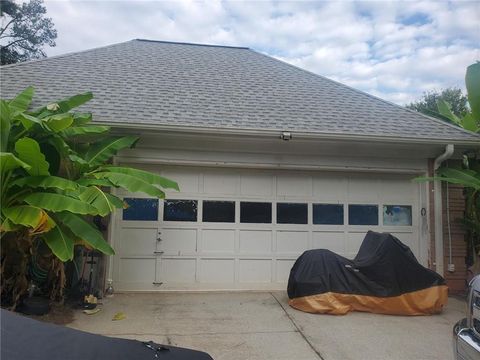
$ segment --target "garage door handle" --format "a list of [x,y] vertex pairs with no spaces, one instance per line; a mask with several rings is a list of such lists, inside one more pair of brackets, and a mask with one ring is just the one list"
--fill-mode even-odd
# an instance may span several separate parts
[[163,282],[153,282],[152,284],[156,286],[159,286],[163,284]]
[[161,255],[165,252],[163,251],[154,251],[154,254],[157,255]]

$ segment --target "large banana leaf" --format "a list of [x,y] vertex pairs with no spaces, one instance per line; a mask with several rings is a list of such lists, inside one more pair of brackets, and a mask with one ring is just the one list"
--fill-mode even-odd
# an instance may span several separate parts
[[47,125],[49,129],[56,133],[63,131],[67,129],[71,126],[73,122],[73,118],[72,114],[68,113],[61,113],[63,114],[58,114],[50,116],[44,119],[45,124]]
[[52,114],[65,113],[87,102],[93,98],[93,95],[90,91],[85,93],[76,95],[48,105],[35,110],[32,114],[41,118],[52,115]]
[[41,120],[40,120],[33,116],[31,116],[23,112],[21,113],[19,113],[15,118],[15,119],[20,121],[24,127],[24,128],[28,130],[32,128],[33,126],[37,124],[41,124]]
[[1,145],[0,151],[5,152],[6,151],[11,128],[10,109],[6,100],[0,99],[0,147]]
[[27,204],[45,209],[53,212],[57,212],[68,211],[74,213],[85,215],[97,215],[98,211],[95,207],[87,203],[69,196],[59,194],[51,193],[36,192],[26,196],[24,200]]
[[116,137],[112,138],[110,137],[105,139],[101,141],[97,144],[92,146],[87,152],[85,156],[85,159],[90,166],[104,165],[113,156],[120,150],[133,147],[135,145],[139,138],[134,136],[119,137],[121,138]]
[[154,186],[139,178],[127,174],[108,172],[99,172],[97,173],[93,173],[92,175],[100,179],[107,179],[116,186],[123,188],[131,192],[142,192],[147,194],[153,196],[160,198],[164,198],[165,196],[164,192]]
[[102,233],[93,227],[86,221],[79,216],[70,213],[64,212],[66,213],[59,213],[56,217],[62,222],[64,226],[68,227],[71,232],[78,237],[90,245],[94,248],[102,252],[107,255],[114,255],[115,253],[113,249],[104,239]]
[[30,105],[31,102],[34,94],[34,90],[33,86],[30,86],[17,95],[13,100],[11,100],[9,104],[10,108],[16,111],[21,112],[26,111]]
[[91,125],[93,126],[76,126],[70,127],[62,131],[60,134],[65,137],[79,136],[86,135],[95,135],[102,134],[109,131],[111,129],[107,126],[97,126]]
[[125,167],[110,166],[106,166],[101,168],[101,170],[105,170],[111,172],[125,174],[141,179],[148,183],[153,184],[159,185],[163,188],[168,189],[174,189],[180,191],[177,183],[173,181],[153,173],[146,171]]
[[462,120],[462,125],[464,129],[474,132],[480,132],[480,119],[479,121],[475,120],[472,113],[466,113]]
[[33,139],[25,137],[18,140],[15,144],[15,149],[20,159],[32,167],[26,171],[31,175],[36,176],[49,175],[49,165],[40,149],[38,142]]
[[0,224],[0,232],[11,232],[20,230],[23,227],[12,223],[8,218],[4,218],[6,219]]
[[92,114],[90,113],[73,113],[74,122],[73,123],[74,126],[82,126],[88,124],[92,119]]
[[82,186],[95,186],[106,187],[110,187],[115,186],[107,179],[106,179],[86,178],[82,178],[78,180],[77,179],[77,183]]
[[2,209],[3,214],[10,220],[15,224],[17,224],[32,228],[37,228],[45,218],[45,211],[42,209],[37,207],[26,205],[22,205]]
[[436,171],[439,176],[429,177],[418,177],[413,180],[420,182],[435,181],[435,180],[448,182],[450,183],[462,185],[465,187],[475,189],[473,190],[480,191],[480,177],[478,173],[472,170],[463,169],[447,168],[441,168]]
[[14,154],[10,153],[1,152],[0,155],[0,171],[3,175],[7,172],[15,169],[21,167],[28,171],[31,169],[31,166],[25,162],[24,162],[15,156]]
[[73,259],[74,251],[74,241],[69,237],[67,233],[63,231],[59,226],[55,226],[53,229],[43,235],[42,238],[52,251],[54,255],[64,262]]
[[472,170],[463,169],[447,168],[441,168],[437,170],[437,174],[441,176],[437,180],[447,181],[453,183],[462,185],[473,188],[480,191],[480,174]]
[[14,181],[11,185],[18,186],[25,186],[33,188],[56,188],[60,190],[75,190],[79,188],[79,186],[76,182],[63,178],[55,176],[32,176],[30,177],[24,177]]
[[116,196],[109,193],[105,193],[105,194],[109,200],[116,208],[121,209],[121,208],[126,209],[128,206],[128,204],[121,199]]
[[440,114],[449,119],[457,125],[462,126],[462,120],[455,115],[452,111],[451,109],[451,105],[444,100],[442,99],[438,99],[437,102],[437,108]]
[[83,192],[79,194],[79,199],[94,206],[97,210],[99,215],[104,216],[108,215],[115,210],[116,206],[110,202],[109,198],[107,197],[105,192],[104,192],[99,188],[95,186],[91,186],[86,188]]
[[466,75],[465,80],[467,90],[467,94],[469,102],[473,117],[477,121],[477,125],[480,121],[480,62],[477,62],[467,67]]

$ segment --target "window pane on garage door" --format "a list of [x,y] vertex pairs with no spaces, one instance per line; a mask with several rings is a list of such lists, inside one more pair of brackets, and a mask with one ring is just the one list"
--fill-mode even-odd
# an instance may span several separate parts
[[203,201],[203,214],[202,218],[203,222],[218,222],[231,223],[235,222],[235,201]]
[[277,203],[277,223],[282,224],[308,224],[308,209],[307,204],[297,203]]
[[252,202],[241,202],[240,207],[240,223],[272,223],[272,203]]
[[164,221],[197,221],[197,200],[165,200],[164,205]]
[[344,221],[344,210],[342,204],[313,204],[313,224],[328,225],[343,225]]
[[349,225],[378,225],[378,205],[349,205]]

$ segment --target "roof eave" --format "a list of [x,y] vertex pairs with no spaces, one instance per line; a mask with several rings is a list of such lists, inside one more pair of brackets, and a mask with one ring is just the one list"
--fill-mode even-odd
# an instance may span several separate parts
[[[145,131],[152,132],[152,131],[204,135],[245,136],[263,138],[280,137],[283,131],[276,129],[250,129],[211,127],[202,127],[154,124],[135,124],[116,122],[118,123],[95,121],[96,124],[109,126],[116,129],[135,131],[141,133]],[[480,135],[478,140],[425,138],[400,137],[396,136],[356,134],[327,133],[317,132],[308,132],[284,130],[292,134],[292,139],[311,140],[328,140],[368,142],[377,142],[403,144],[445,145],[446,144],[451,144],[476,148],[480,148]]]

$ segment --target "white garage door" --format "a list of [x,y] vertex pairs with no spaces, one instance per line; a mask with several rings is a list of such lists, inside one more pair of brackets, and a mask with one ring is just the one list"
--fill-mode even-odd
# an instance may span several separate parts
[[161,174],[177,181],[182,191],[168,193],[167,200],[161,201],[136,194],[120,194],[131,206],[117,215],[113,237],[117,254],[114,259],[114,281],[117,290],[143,290],[284,289],[292,264],[305,249],[325,248],[349,258],[354,257],[367,230],[391,232],[409,246],[418,257],[419,251],[419,185],[411,181],[412,176],[371,174],[357,175],[342,173],[282,171],[266,171],[246,169],[222,169],[187,167],[162,168]]

